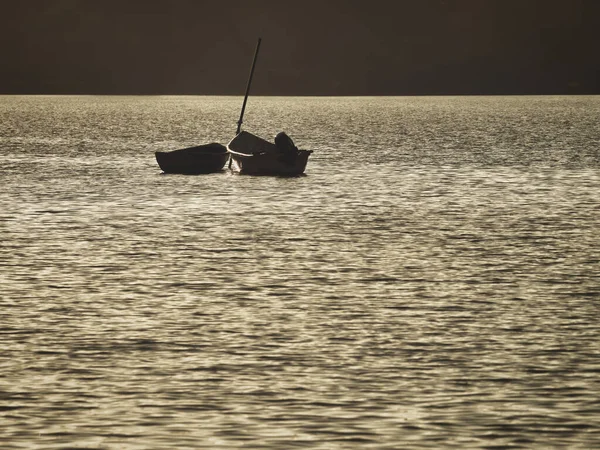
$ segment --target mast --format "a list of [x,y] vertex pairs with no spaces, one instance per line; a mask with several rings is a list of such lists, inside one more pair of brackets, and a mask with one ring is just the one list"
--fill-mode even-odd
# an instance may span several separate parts
[[237,128],[236,135],[240,133],[247,101],[250,89],[254,71],[261,42],[261,38],[259,36],[257,43],[255,52],[251,68],[248,81],[244,99],[241,111],[240,117],[237,123]]

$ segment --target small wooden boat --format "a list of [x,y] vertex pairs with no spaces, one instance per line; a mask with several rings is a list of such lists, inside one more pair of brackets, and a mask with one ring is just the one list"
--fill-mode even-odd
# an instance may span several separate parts
[[269,142],[246,131],[241,131],[227,146],[231,159],[233,170],[242,174],[265,175],[295,176],[304,173],[311,150],[299,150],[294,147],[293,150],[288,149],[284,150],[273,143]]
[[223,169],[229,157],[229,155],[226,147],[217,143],[212,143],[166,152],[155,152],[156,159],[161,169],[166,173],[189,174],[202,174],[218,172]]

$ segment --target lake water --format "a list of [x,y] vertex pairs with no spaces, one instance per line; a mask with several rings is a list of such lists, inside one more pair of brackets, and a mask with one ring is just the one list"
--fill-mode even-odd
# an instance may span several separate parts
[[212,142],[227,143],[234,135],[242,97],[186,97],[0,96],[0,230],[0,445],[2,449],[295,448],[330,449],[544,448],[598,449],[600,445],[600,97],[508,97],[250,98],[243,128],[268,139],[284,129],[300,148],[313,149],[304,177],[289,178],[240,176],[226,172],[200,176],[162,175],[153,152]]

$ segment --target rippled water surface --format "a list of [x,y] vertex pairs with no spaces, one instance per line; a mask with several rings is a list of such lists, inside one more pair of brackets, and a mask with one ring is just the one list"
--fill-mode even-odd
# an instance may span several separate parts
[[161,175],[153,152],[232,138],[242,99],[233,97],[0,97],[0,228],[0,440],[2,449],[293,448],[337,449],[460,448],[599,448],[600,436],[600,97],[250,98],[244,128],[267,138],[286,130],[301,148],[314,150],[303,178],[238,176],[227,172],[201,176]]

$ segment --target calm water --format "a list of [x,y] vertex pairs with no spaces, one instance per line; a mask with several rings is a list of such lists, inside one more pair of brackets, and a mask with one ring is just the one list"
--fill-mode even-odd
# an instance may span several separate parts
[[214,141],[225,143],[232,137],[242,98],[231,97],[0,97],[0,229],[0,445],[2,449],[295,448],[333,449],[466,448],[599,448],[600,436],[600,97],[250,98],[244,128],[267,138],[286,130],[301,148],[314,150],[303,178],[244,177],[227,173],[198,176],[161,175],[152,152]]

